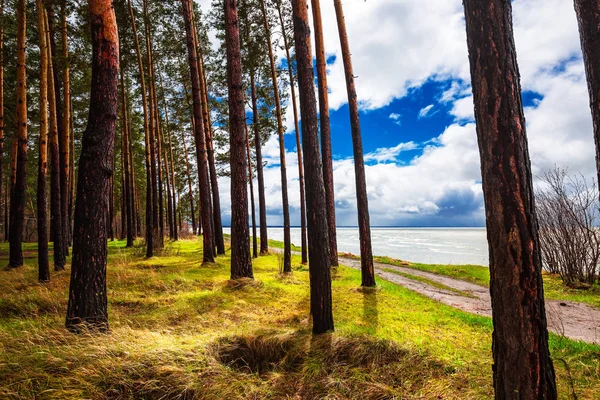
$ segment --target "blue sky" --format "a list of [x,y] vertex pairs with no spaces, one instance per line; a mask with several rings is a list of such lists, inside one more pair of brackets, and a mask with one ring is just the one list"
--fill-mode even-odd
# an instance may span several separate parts
[[[372,226],[484,226],[484,215],[479,160],[475,130],[463,12],[461,0],[379,0],[375,1],[345,0],[344,5],[359,101]],[[555,165],[592,178],[596,174],[591,120],[573,2],[562,0],[513,0],[513,18],[533,173],[536,178]],[[339,225],[356,226],[356,210],[352,149],[345,83],[332,2],[323,2],[322,7],[326,53],[328,58],[328,77],[337,215]],[[265,145],[263,153],[268,164],[265,173],[269,225],[281,225],[281,193],[277,142],[274,138]],[[299,223],[299,192],[292,110],[288,106],[286,143],[292,224]],[[229,182],[225,180],[221,185],[226,200]],[[224,217],[227,221],[228,203],[225,199]]]

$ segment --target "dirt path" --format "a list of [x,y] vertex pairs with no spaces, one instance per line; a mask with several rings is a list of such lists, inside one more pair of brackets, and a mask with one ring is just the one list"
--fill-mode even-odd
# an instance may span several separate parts
[[[457,308],[467,312],[485,316],[492,316],[491,301],[489,289],[472,283],[414,269],[379,263],[375,263],[376,274],[389,281],[395,283],[440,302]],[[580,303],[565,301],[546,300],[546,307],[549,329],[554,332],[572,339],[579,340],[600,345],[600,310],[591,307]],[[390,272],[383,269],[392,270],[425,278],[456,290],[466,293],[470,296],[465,296],[450,290],[446,290]],[[360,261],[348,258],[339,258],[340,263],[356,269],[360,269]]]

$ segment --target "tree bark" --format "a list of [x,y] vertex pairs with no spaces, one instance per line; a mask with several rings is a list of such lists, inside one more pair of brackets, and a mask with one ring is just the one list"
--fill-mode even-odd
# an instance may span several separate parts
[[284,41],[291,92],[296,136],[296,140],[298,159],[300,199],[301,242],[301,261],[305,265],[308,261],[307,236],[306,214],[305,182],[303,160],[303,155],[299,124],[298,112],[296,98],[294,78],[292,64],[286,32],[285,25],[281,8],[281,0],[277,0],[278,13],[282,30],[282,36]]
[[70,100],[71,96],[70,79],[69,59],[67,25],[66,6],[66,0],[62,0],[61,19],[61,31],[63,71],[63,88],[64,92],[63,99],[63,128],[59,146],[60,150],[61,174],[60,173],[61,191],[61,211],[63,234],[63,242],[65,255],[69,254],[70,233],[71,234],[70,226],[69,191],[69,174],[70,152]]
[[227,63],[228,99],[229,107],[231,186],[231,202],[232,206],[231,227],[231,279],[245,278],[253,278],[252,262],[249,245],[248,211],[246,144],[244,93],[243,88],[241,55],[239,33],[239,20],[236,0],[225,0],[225,20]]
[[492,0],[488,2],[465,0],[464,6],[480,156],[490,258],[490,290],[492,302],[493,331],[494,385],[496,399],[518,398],[523,399],[557,399],[554,369],[548,347],[548,337],[541,270],[542,266],[529,156],[512,24],[512,9],[510,0]]
[[258,258],[258,242],[256,224],[255,200],[254,195],[253,178],[251,158],[250,147],[250,143],[247,123],[245,119],[246,146],[247,148],[248,170],[249,174],[248,179],[250,187],[251,212],[252,228],[252,239],[253,245],[252,252],[253,258]]
[[133,200],[131,182],[129,146],[129,132],[127,106],[127,93],[125,85],[123,69],[121,67],[121,79],[122,101],[122,116],[121,120],[122,136],[122,140],[123,144],[122,149],[122,154],[124,173],[124,187],[125,207],[123,211],[126,215],[125,219],[126,225],[126,247],[133,247],[135,234],[134,231],[134,223]]
[[261,5],[263,17],[263,22],[267,36],[267,42],[269,55],[272,83],[276,110],[278,133],[280,156],[280,164],[282,192],[282,208],[284,223],[284,250],[283,273],[291,273],[291,244],[289,204],[287,182],[287,172],[284,137],[284,130],[282,118],[282,114],[275,62],[271,40],[271,32],[268,20],[267,12],[264,0],[261,0]]
[[[60,181],[60,166],[59,143],[59,138],[57,118],[57,104],[56,91],[54,87],[56,80],[51,78],[55,76],[54,69],[53,56],[48,57],[48,75],[49,79],[48,84],[49,91],[48,92],[50,116],[50,127],[49,136],[51,163],[51,180],[50,184],[51,192],[51,224],[53,245],[54,271],[61,271],[65,269],[66,259],[65,247],[63,240],[64,231],[62,225],[63,221],[62,217]],[[49,29],[47,42],[51,44],[50,30]],[[46,16],[49,23],[49,12]]]
[[593,125],[596,150],[597,175],[600,182],[600,54],[597,53],[600,46],[600,6],[596,0],[574,0],[574,4],[578,22],[581,45],[587,81]]
[[357,97],[354,81],[354,76],[345,22],[341,0],[334,0],[337,21],[344,67],[350,114],[350,119],[354,156],[355,177],[361,257],[361,266],[362,286],[369,287],[376,286],[373,261],[368,200],[362,143]]
[[[3,164],[4,156],[3,152],[4,150],[4,142],[5,138],[4,133],[4,125],[5,127],[4,118],[4,58],[3,54],[4,44],[4,22],[0,26],[0,199],[6,198],[6,191],[3,197],[3,178],[4,162]],[[8,239],[7,209],[5,204],[3,215],[4,217],[4,241]],[[0,20],[4,21],[4,0],[0,0]],[[1,215],[0,220],[2,220]]]
[[45,9],[42,0],[36,0],[40,54],[40,80],[39,109],[40,113],[39,142],[38,174],[37,187],[37,224],[38,246],[38,278],[39,282],[46,282],[50,281],[50,273],[48,255],[48,241],[47,202],[46,177],[47,175],[47,157],[48,149],[47,145],[48,131],[48,115],[47,111],[48,95],[48,49],[45,22]]
[[90,98],[90,109],[87,128],[83,136],[78,178],[73,247],[73,258],[69,299],[66,322],[67,328],[74,332],[81,332],[83,324],[87,330],[107,331],[108,325],[106,279],[107,246],[106,227],[109,222],[107,216],[109,186],[112,173],[112,165],[117,115],[118,93],[119,52],[117,24],[111,0],[89,0],[89,12],[92,35],[92,84]]
[[146,178],[146,257],[152,257],[154,253],[153,207],[154,200],[152,186],[151,159],[151,154],[150,150],[151,142],[151,138],[149,123],[149,116],[146,86],[145,79],[145,75],[143,63],[133,8],[130,0],[128,0],[129,11],[134,37],[140,77],[140,81],[144,119],[145,156]]
[[326,63],[321,12],[319,0],[311,0],[315,38],[316,66],[318,82],[319,110],[324,181],[327,206],[327,215],[331,266],[336,268],[339,264],[338,259],[334,187],[332,152],[327,80]]
[[214,235],[212,228],[212,210],[209,178],[208,173],[206,151],[206,146],[202,121],[202,101],[200,91],[200,79],[197,61],[197,52],[194,43],[194,33],[191,18],[191,5],[189,0],[182,0],[183,10],[187,39],[188,58],[192,85],[193,108],[195,124],[195,136],[198,164],[199,186],[200,195],[203,233],[203,262],[214,262],[214,247],[213,243]]
[[17,4],[17,106],[16,120],[17,124],[16,150],[13,155],[16,158],[14,162],[15,166],[14,188],[11,192],[11,198],[10,245],[8,269],[23,266],[22,240],[24,221],[24,216],[26,181],[27,145],[27,100],[26,77],[26,7],[25,0],[19,0]]
[[314,88],[314,74],[313,70],[307,0],[292,0],[296,54],[300,96],[300,105],[302,116],[303,146],[305,157],[308,234],[310,280],[311,294],[310,298],[313,323],[313,333],[318,334],[333,330],[334,326],[332,308],[332,299],[326,204],[321,156],[319,146],[316,99]]

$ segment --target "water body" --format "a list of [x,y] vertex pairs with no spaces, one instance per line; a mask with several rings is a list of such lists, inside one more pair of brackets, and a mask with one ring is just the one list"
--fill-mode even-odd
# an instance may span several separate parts
[[[373,252],[374,255],[386,256],[418,263],[433,264],[450,264],[459,265],[468,264],[489,266],[488,247],[485,228],[371,228]],[[337,228],[338,251],[360,254],[358,228]],[[283,228],[269,228],[269,238],[283,241]],[[300,228],[291,228],[291,235],[292,243],[299,246],[301,242]],[[225,228],[226,232],[229,233],[229,228]]]

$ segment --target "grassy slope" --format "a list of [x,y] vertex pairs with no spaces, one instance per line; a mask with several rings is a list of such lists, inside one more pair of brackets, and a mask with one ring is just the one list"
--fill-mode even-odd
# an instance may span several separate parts
[[[491,396],[491,319],[466,314],[381,280],[377,292],[359,290],[360,272],[343,267],[338,269],[333,281],[336,333],[310,340],[308,273],[295,256],[293,277],[278,276],[278,256],[260,257],[254,264],[255,277],[260,284],[239,287],[228,280],[228,257],[221,257],[215,265],[200,266],[200,241],[185,241],[169,245],[163,256],[144,260],[142,249],[123,249],[124,242],[111,243],[108,275],[111,334],[98,336],[72,336],[63,328],[69,272],[54,273],[50,285],[36,284],[34,246],[27,245],[26,267],[0,274],[0,398],[70,399],[75,398],[192,398],[213,399],[302,397],[318,398],[333,394],[338,398],[381,398],[385,396],[407,398],[486,398]],[[551,341],[562,398],[568,398],[570,378],[564,363],[569,366],[573,384],[580,399],[594,399],[600,391],[600,348],[552,336]],[[2,263],[6,260],[6,244],[2,244]]]

